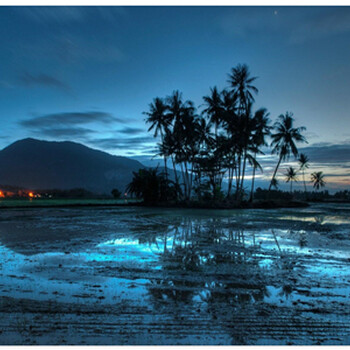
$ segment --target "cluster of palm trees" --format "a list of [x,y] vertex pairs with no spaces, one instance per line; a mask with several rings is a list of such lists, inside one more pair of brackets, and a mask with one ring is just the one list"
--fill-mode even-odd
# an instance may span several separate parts
[[[303,181],[304,185],[304,190],[305,194],[307,191],[306,187],[305,172],[309,167],[309,160],[307,156],[305,154],[301,153],[298,159],[299,167],[299,169],[295,169],[294,167],[289,167],[285,174],[286,179],[287,180],[285,181],[290,183],[290,191],[292,194],[292,186],[293,182],[297,182],[298,180],[298,171],[302,172]],[[313,187],[317,190],[321,189],[320,188],[325,186],[324,173],[321,171],[318,172],[313,172],[311,175],[311,182],[313,183]]]
[[[253,84],[257,78],[251,76],[248,67],[244,65],[238,65],[232,69],[228,77],[229,86],[221,91],[216,87],[211,88],[209,96],[203,96],[202,112],[197,112],[193,102],[184,99],[179,91],[174,91],[172,95],[162,98],[156,97],[149,106],[149,111],[144,113],[147,117],[145,121],[150,125],[148,131],[153,131],[156,138],[160,134],[159,153],[164,159],[165,177],[167,182],[169,177],[168,164],[171,163],[174,174],[177,196],[187,200],[191,198],[194,194],[200,197],[207,191],[215,198],[223,196],[222,187],[223,178],[227,180],[228,186],[226,195],[241,200],[245,193],[245,182],[249,166],[252,174],[251,180],[250,200],[253,200],[255,176],[257,170],[263,171],[257,157],[263,154],[268,145],[267,138],[271,138],[272,153],[278,155],[278,162],[272,176],[269,189],[277,185],[276,175],[281,163],[289,159],[291,155],[298,157],[297,143],[306,142],[305,138],[302,134],[304,127],[294,127],[294,121],[293,114],[288,112],[279,116],[276,122],[272,126],[266,107],[254,110],[253,107],[258,90]],[[289,179],[294,181],[296,173]]]

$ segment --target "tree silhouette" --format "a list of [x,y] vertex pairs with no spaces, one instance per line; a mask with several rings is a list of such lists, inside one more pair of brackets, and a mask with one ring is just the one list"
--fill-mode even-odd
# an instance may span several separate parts
[[210,89],[212,91],[211,92],[210,96],[204,96],[203,99],[207,108],[203,110],[203,114],[206,114],[209,118],[210,122],[215,125],[215,138],[217,138],[218,134],[218,127],[222,124],[223,120],[223,116],[224,112],[223,103],[221,96],[221,95],[218,91],[216,85],[215,87]]
[[305,173],[305,169],[308,169],[309,167],[309,160],[307,156],[305,154],[301,153],[298,160],[300,168],[300,171],[301,169],[303,175],[304,189],[305,193],[307,192],[306,188]]
[[[272,154],[278,154],[278,162],[274,171],[269,187],[277,187],[277,182],[275,178],[281,162],[289,159],[290,155],[298,157],[297,142],[307,142],[302,133],[306,127],[294,127],[294,121],[293,114],[288,112],[279,116],[273,127],[270,126],[269,114],[265,108],[254,110],[254,95],[258,93],[258,89],[253,85],[257,78],[251,76],[247,65],[238,65],[232,68],[228,81],[230,86],[220,92],[216,86],[210,89],[209,94],[203,97],[203,109],[198,114],[192,101],[183,99],[181,92],[177,90],[165,98],[155,98],[148,111],[146,122],[151,124],[149,131],[154,130],[154,136],[161,135],[161,141],[158,145],[158,154],[164,158],[165,172],[166,181],[168,181],[167,160],[171,158],[175,179],[175,190],[180,189],[177,194],[183,193],[183,200],[191,200],[193,193],[199,198],[208,197],[208,193],[215,199],[222,195],[222,183],[226,177],[228,183],[227,198],[231,199],[231,190],[235,188],[236,200],[240,201],[244,200],[246,174],[251,168],[252,174],[252,180],[249,200],[253,202],[256,169],[263,170],[258,161],[258,155],[263,154],[263,149],[268,146],[266,139],[271,136]],[[308,158],[301,153],[299,160],[303,175],[305,191],[305,170],[308,166]],[[294,181],[293,177],[288,181]]]
[[315,190],[319,190],[320,188],[325,186],[326,182],[324,180],[324,175],[322,171],[318,172],[313,172],[311,175],[311,182],[313,182],[313,187],[317,189]]
[[297,182],[298,181],[297,174],[296,170],[292,167],[289,167],[286,173],[285,174],[287,183],[290,182],[290,191],[292,194],[292,187],[293,181]]
[[306,142],[305,137],[301,133],[307,128],[303,127],[293,128],[294,121],[293,114],[287,111],[285,115],[281,114],[276,122],[274,126],[275,133],[271,135],[272,141],[271,145],[273,148],[271,153],[279,155],[279,159],[277,165],[275,169],[270,183],[269,190],[271,189],[272,185],[272,181],[275,177],[281,162],[289,158],[292,153],[296,158],[298,155],[298,150],[295,143],[298,142]]
[[240,110],[247,109],[248,103],[255,102],[254,98],[253,93],[258,94],[258,89],[252,84],[258,77],[250,77],[249,67],[245,64],[239,64],[231,70],[228,81],[232,90],[231,92],[239,98],[240,104]]
[[254,154],[253,162],[251,162],[253,167],[252,183],[251,188],[250,201],[253,201],[254,197],[254,188],[255,176],[256,168],[262,169],[256,159],[257,153],[264,154],[259,148],[263,146],[267,146],[266,138],[270,133],[271,128],[269,125],[270,122],[269,115],[266,108],[262,108],[255,112],[253,121],[254,125],[255,132],[252,139],[252,142],[257,150]]
[[127,187],[126,191],[131,194],[135,194],[137,198],[142,198],[146,204],[155,204],[168,198],[174,198],[175,189],[174,186],[169,186],[173,183],[166,180],[164,174],[158,174],[158,168],[152,168],[150,169],[141,169],[137,172],[133,172],[133,178],[131,182]]
[[[146,123],[150,123],[151,125],[148,130],[149,131],[154,130],[154,137],[157,137],[159,132],[161,136],[161,142],[164,143],[164,136],[169,127],[171,123],[170,117],[167,113],[167,107],[163,100],[157,97],[149,106],[149,112],[145,112],[143,113],[149,117],[146,119]],[[167,180],[168,175],[167,168],[167,157],[164,153],[164,159],[165,175]]]

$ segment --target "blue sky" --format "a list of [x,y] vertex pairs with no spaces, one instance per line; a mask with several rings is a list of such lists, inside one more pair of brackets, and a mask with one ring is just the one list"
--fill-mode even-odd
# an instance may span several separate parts
[[256,108],[267,107],[273,120],[280,114],[292,110],[297,124],[307,126],[308,146],[305,150],[317,170],[322,169],[328,174],[330,188],[349,186],[350,162],[350,85],[350,7],[0,7],[0,114],[0,149],[21,138],[30,137],[49,140],[72,140],[115,154],[139,157],[146,162],[155,144],[150,134],[146,133],[143,114],[154,97],[170,95],[173,90],[180,89],[186,99],[191,99],[199,106],[211,86],[226,87],[227,73],[238,63],[247,63],[253,75],[260,78],[255,82],[260,91],[256,99]]

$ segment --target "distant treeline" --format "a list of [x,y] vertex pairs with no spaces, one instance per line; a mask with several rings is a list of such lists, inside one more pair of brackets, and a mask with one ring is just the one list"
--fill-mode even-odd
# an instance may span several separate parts
[[19,187],[9,186],[0,186],[0,197],[4,199],[10,199],[45,198],[47,199],[52,198],[56,199],[67,198],[73,199],[75,198],[79,199],[84,198],[88,199],[97,198],[109,198],[112,196],[98,194],[94,193],[83,188],[76,188],[64,190],[60,189],[54,189],[36,190],[24,189]]
[[290,192],[279,190],[269,190],[258,187],[255,192],[255,198],[258,200],[291,200],[314,201],[333,201],[350,202],[350,191],[346,190],[340,191],[335,192],[334,194],[330,194],[328,190],[321,191],[317,192],[315,191],[311,192],[299,191],[301,190]]

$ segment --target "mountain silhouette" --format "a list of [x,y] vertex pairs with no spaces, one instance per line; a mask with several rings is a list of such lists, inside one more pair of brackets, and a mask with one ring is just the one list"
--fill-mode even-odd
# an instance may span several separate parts
[[105,152],[95,150],[78,143],[65,141],[66,142],[59,142],[43,141],[29,138],[17,141],[0,151],[0,184],[20,187],[34,190],[45,189],[63,189],[82,188],[97,193],[104,193],[109,194],[113,188],[117,188],[122,192],[133,177],[132,172],[144,167],[140,162],[124,157],[111,155]]

